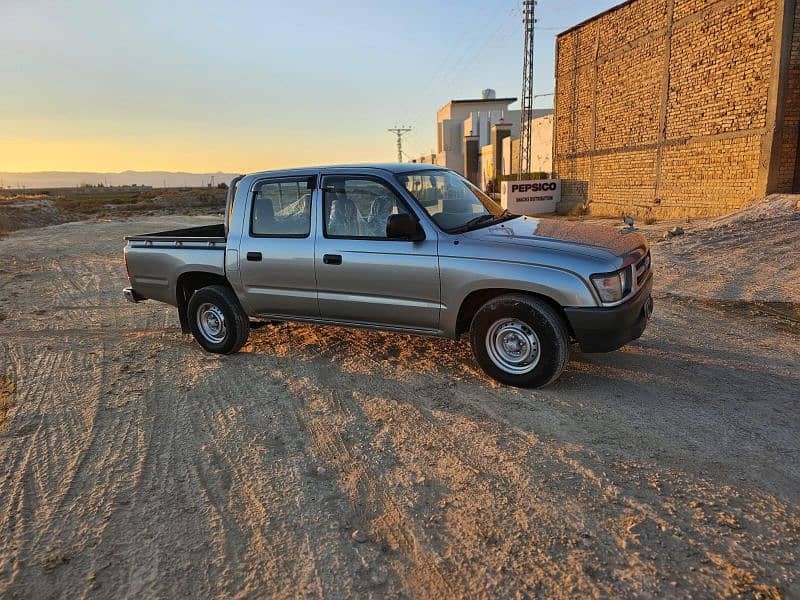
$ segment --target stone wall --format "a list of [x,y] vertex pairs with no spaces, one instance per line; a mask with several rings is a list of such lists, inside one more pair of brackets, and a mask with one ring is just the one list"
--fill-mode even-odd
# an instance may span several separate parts
[[[783,128],[775,129],[778,81],[790,88],[791,72],[797,89],[798,68],[797,25],[788,70],[781,60],[784,2],[794,16],[795,0],[632,0],[558,36],[557,49],[554,143],[555,170],[564,181],[562,210],[588,201],[592,213],[611,215],[626,213],[659,216],[714,215],[726,213],[767,192],[768,182],[779,191],[791,191],[797,144],[797,127],[800,111],[789,108],[800,103],[798,92],[781,95],[786,108]],[[796,151],[773,157],[775,147],[788,148],[794,142]],[[786,164],[784,175],[776,176],[781,157]],[[785,139],[773,145],[773,132]]]

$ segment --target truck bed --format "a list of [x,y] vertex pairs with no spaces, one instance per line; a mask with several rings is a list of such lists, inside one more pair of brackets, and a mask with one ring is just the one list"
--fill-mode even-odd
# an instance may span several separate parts
[[224,224],[221,223],[217,224],[192,227],[140,235],[130,236],[126,236],[126,241],[135,242],[185,242],[216,243],[224,243],[226,239]]
[[225,277],[226,238],[223,224],[214,224],[126,237],[125,258],[132,291],[136,298],[157,300],[175,305],[178,297],[177,283],[180,275],[186,272],[201,272]]

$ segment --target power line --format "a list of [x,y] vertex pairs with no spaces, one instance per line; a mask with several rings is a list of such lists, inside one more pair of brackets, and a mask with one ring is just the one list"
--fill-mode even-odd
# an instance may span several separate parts
[[[473,47],[471,38],[474,36],[474,30],[468,27],[465,27],[455,42],[451,44],[449,49],[445,56],[432,71],[425,84],[421,86],[417,89],[416,97],[421,98],[425,97],[428,93],[433,85],[440,81],[442,77],[448,70],[453,70],[445,68],[451,63],[452,59],[457,58],[456,62],[452,65],[458,65],[462,60],[464,55]],[[492,3],[487,3],[471,21],[477,23],[482,23],[486,22],[490,15],[496,10]],[[413,108],[408,108],[401,122],[409,122]],[[467,42],[466,46],[462,47],[463,42]],[[462,50],[459,57],[459,50]]]
[[[515,14],[520,14],[520,9],[514,5],[506,14],[501,12],[494,31],[484,38],[477,48],[465,48],[457,55],[453,51],[459,47],[464,38],[464,33],[452,47],[446,58],[441,61],[424,87],[426,94],[434,82],[438,82],[441,87],[448,87],[462,71],[471,65],[498,36],[502,36],[503,31],[510,22],[506,20]],[[533,19],[530,29],[560,29],[564,29],[567,27],[536,27],[536,19]],[[533,40],[530,41],[530,49],[527,48],[527,26],[526,28],[526,55],[533,56]],[[411,126],[415,125],[423,115],[421,110],[411,120]],[[533,80],[533,62],[531,57],[529,68],[531,84]],[[453,58],[457,59],[446,72],[443,68]],[[532,95],[533,99],[555,95],[551,94],[544,94]],[[527,11],[530,0],[524,0],[523,5],[523,11]],[[566,5],[573,4],[577,1],[573,0]],[[532,102],[529,110],[533,110]],[[442,77],[438,77],[440,70]],[[412,133],[411,138],[416,134]]]
[[523,68],[520,123],[520,143],[518,173],[518,179],[522,178],[524,173],[528,173],[530,169],[532,140],[531,123],[534,107],[534,27],[536,23],[535,12],[536,0],[523,0],[524,12],[524,29],[525,41],[523,61]]
[[[512,16],[518,11],[517,7],[512,7],[505,13],[501,13],[499,19],[495,22],[496,27],[489,35],[484,38],[483,43],[476,47],[471,48],[472,52],[467,48],[444,76],[438,80],[440,87],[446,88],[450,86],[461,73],[469,67],[479,58],[492,42],[499,38],[502,38],[502,34],[507,26],[513,21]],[[422,116],[427,113],[428,109],[423,110],[425,111],[420,110],[411,121],[411,125],[416,125]]]
[[397,127],[386,130],[393,133],[397,136],[397,153],[398,163],[402,163],[403,161],[402,139],[404,135],[412,130],[412,128],[406,127]]
[[450,86],[461,73],[464,70],[472,65],[496,39],[502,38],[502,34],[507,26],[513,21],[512,17],[518,9],[512,6],[506,13],[502,13],[499,19],[496,23],[496,27],[489,35],[484,37],[482,44],[473,49],[472,53],[465,52],[459,60],[453,67],[450,73],[441,80],[442,87]]

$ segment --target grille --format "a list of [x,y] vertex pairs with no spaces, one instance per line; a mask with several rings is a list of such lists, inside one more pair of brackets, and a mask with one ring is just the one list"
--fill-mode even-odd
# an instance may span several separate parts
[[646,280],[650,270],[651,264],[651,257],[649,251],[635,266],[637,287],[637,288],[641,286],[644,281]]

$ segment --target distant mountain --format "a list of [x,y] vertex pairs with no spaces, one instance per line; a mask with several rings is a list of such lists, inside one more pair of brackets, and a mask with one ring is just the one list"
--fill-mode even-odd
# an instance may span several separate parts
[[49,188],[76,187],[87,184],[96,185],[101,183],[108,186],[142,185],[156,187],[196,187],[205,186],[213,180],[214,185],[224,182],[228,183],[236,174],[219,172],[213,173],[197,173],[152,171],[126,171],[119,173],[65,172],[52,171],[23,173],[0,172],[0,186],[7,188]]

